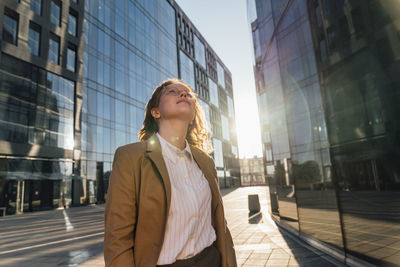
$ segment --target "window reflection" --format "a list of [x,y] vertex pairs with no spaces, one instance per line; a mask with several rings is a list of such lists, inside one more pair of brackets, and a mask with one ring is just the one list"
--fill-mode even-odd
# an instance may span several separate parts
[[9,11],[6,7],[5,12],[3,19],[3,37],[2,35],[3,40],[12,44],[17,45],[18,37],[18,16],[15,12]]
[[[74,82],[68,80],[28,64],[6,55],[3,55],[4,59],[1,64],[1,91],[12,97],[3,99],[1,106],[3,118],[1,128],[1,140],[17,143],[33,144],[72,149],[74,145],[73,138],[73,124],[74,96],[75,86]],[[26,72],[30,73],[32,80],[31,85],[24,82],[27,76]],[[12,88],[20,88],[16,91]],[[36,108],[32,108],[32,103]]]
[[68,33],[74,36],[76,36],[77,24],[77,19],[76,15],[75,15],[71,13],[70,13],[68,17]]
[[36,13],[36,14],[40,16],[41,15],[42,7],[42,0],[31,0],[30,3],[30,9]]
[[198,63],[200,63],[203,68],[206,69],[206,64],[205,47],[203,43],[202,43],[196,35],[194,35],[195,56],[195,57]]
[[49,51],[48,60],[54,63],[55,64],[59,64],[59,60],[60,44],[60,38],[57,36],[53,34],[51,34],[49,40]]
[[67,69],[73,72],[75,72],[76,64],[76,48],[74,46],[70,45],[67,49]]
[[218,93],[218,89],[216,84],[212,79],[208,78],[209,82],[210,94],[210,102],[216,106],[217,107],[219,106]]
[[40,26],[37,25],[31,22],[30,23],[28,37],[29,37],[28,42],[28,48],[31,54],[36,55],[34,56],[39,56],[40,50],[40,35],[41,30]]

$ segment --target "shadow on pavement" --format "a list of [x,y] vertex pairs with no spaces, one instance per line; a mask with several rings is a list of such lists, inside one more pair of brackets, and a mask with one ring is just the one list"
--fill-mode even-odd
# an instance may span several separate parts
[[325,266],[323,267],[347,266],[338,261],[330,256],[316,249],[312,248],[308,246],[306,247],[302,245],[303,241],[300,240],[293,236],[293,237],[285,230],[278,226],[279,231],[281,235],[286,242],[299,266],[316,267]]
[[235,187],[233,188],[224,188],[219,191],[221,191],[221,195],[223,196],[227,195],[236,190],[241,187]]
[[263,216],[261,212],[256,213],[252,214],[252,212],[249,212],[249,219],[248,217],[249,224],[255,224],[262,223],[262,221],[261,221]]

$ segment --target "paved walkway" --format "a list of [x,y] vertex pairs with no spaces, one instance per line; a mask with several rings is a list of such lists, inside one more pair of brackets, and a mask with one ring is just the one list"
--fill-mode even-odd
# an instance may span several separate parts
[[[267,187],[263,186],[255,187],[243,187],[235,189],[228,189],[222,190],[226,219],[234,241],[238,265],[247,267],[276,266],[306,266],[315,267],[344,266],[332,258],[319,251],[304,245],[296,239],[292,239],[287,233],[281,232],[269,216],[268,213]],[[248,194],[258,194],[263,215],[258,217],[255,217],[253,223],[249,223],[248,216]],[[102,255],[83,263],[78,267],[103,267],[104,264]]]
[[[103,252],[103,220],[104,205],[73,208],[65,210],[55,210],[22,214],[0,218],[0,266],[18,267],[23,266],[35,267],[60,266],[104,267]],[[267,187],[263,186],[245,187],[233,189],[222,190],[224,206],[228,225],[233,237],[238,262],[238,266],[332,266],[344,266],[328,256],[309,247],[303,247],[301,243],[284,232],[278,229],[267,213],[268,202],[267,197]],[[263,215],[255,217],[249,224],[248,213],[248,194],[259,194]]]

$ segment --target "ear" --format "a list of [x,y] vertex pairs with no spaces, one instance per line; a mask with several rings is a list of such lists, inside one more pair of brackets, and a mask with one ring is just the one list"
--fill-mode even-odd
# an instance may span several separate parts
[[151,109],[151,115],[154,117],[152,118],[159,119],[160,117],[161,116],[159,111],[157,107],[156,109],[155,107]]

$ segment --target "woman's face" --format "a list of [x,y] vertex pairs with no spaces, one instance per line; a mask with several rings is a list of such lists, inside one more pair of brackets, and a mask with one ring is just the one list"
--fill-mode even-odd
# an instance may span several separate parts
[[193,93],[189,92],[187,88],[183,85],[179,84],[170,84],[164,88],[161,94],[160,102],[158,108],[153,108],[152,114],[155,118],[163,120],[174,119],[178,119],[186,121],[187,123],[191,123],[194,119],[195,115],[195,97]]

